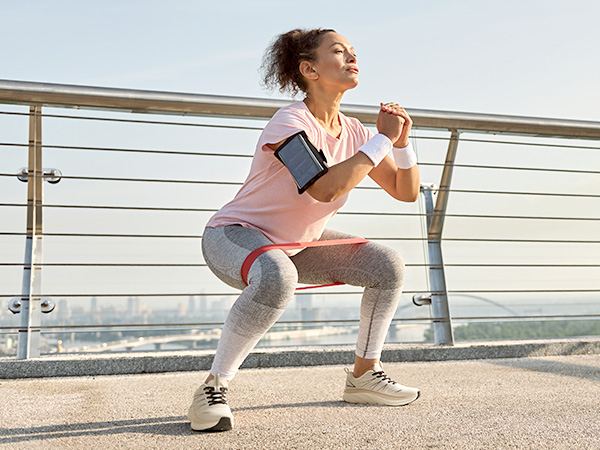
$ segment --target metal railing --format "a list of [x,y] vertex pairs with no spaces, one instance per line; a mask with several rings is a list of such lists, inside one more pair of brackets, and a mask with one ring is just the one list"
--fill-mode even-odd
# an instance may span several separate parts
[[[11,298],[10,309],[21,316],[21,326],[0,326],[0,332],[19,332],[17,358],[30,358],[40,356],[40,332],[111,329],[215,326],[221,322],[152,323],[61,325],[41,325],[41,313],[54,311],[54,298],[128,297],[171,298],[201,295],[197,292],[168,293],[136,292],[51,293],[42,291],[41,274],[43,268],[91,267],[206,268],[202,262],[169,263],[165,262],[45,262],[42,258],[42,238],[109,238],[167,240],[200,240],[201,234],[184,234],[71,231],[63,232],[44,232],[42,218],[45,210],[154,212],[179,213],[213,213],[218,207],[117,205],[107,204],[44,203],[43,198],[43,179],[53,184],[63,180],[86,182],[126,182],[134,185],[240,187],[242,179],[150,177],[77,175],[43,167],[42,156],[49,151],[103,152],[107,154],[213,158],[249,161],[250,153],[70,145],[45,145],[42,140],[42,120],[72,120],[130,124],[138,126],[159,125],[220,130],[260,131],[262,124],[248,126],[244,121],[265,121],[289,101],[34,83],[0,80],[0,105],[29,105],[29,112],[0,111],[0,116],[29,117],[29,144],[6,142],[0,137],[0,148],[11,149],[28,148],[28,167],[21,171],[2,168],[0,176],[27,182],[27,203],[1,202],[0,208],[27,208],[26,232],[0,230],[0,237],[26,237],[24,263],[1,262],[0,267],[23,267],[22,294],[0,292],[0,298]],[[408,109],[414,122],[415,142],[448,142],[444,163],[419,161],[420,167],[441,170],[439,184],[422,185],[422,190],[426,211],[412,212],[384,211],[340,211],[339,216],[421,220],[425,229],[420,237],[398,236],[366,236],[381,241],[427,244],[423,262],[408,262],[408,267],[422,267],[428,270],[428,285],[423,289],[408,288],[404,293],[413,294],[415,305],[431,304],[431,316],[426,320],[432,323],[436,345],[452,345],[454,340],[448,296],[503,293],[599,293],[600,287],[581,289],[447,289],[446,268],[484,267],[509,268],[600,268],[597,260],[592,263],[461,263],[445,264],[442,255],[442,244],[451,242],[517,244],[600,244],[598,239],[565,239],[470,237],[442,237],[446,218],[499,220],[574,221],[596,224],[600,217],[521,214],[448,214],[450,193],[598,200],[600,194],[593,192],[548,192],[501,189],[459,189],[451,187],[454,170],[492,170],[598,176],[600,172],[592,167],[574,168],[525,167],[516,165],[458,164],[456,160],[460,143],[528,146],[559,149],[600,150],[598,145],[559,143],[554,139],[600,140],[600,122],[594,122]],[[158,115],[176,115],[205,118],[205,123],[161,119],[147,120],[117,117],[70,115],[43,112],[56,107]],[[359,105],[343,105],[342,111],[370,126],[375,123],[379,108]],[[281,320],[280,324],[308,324],[355,323],[356,319],[337,317],[324,320]],[[586,313],[563,315],[521,314],[510,318],[594,318],[600,315]],[[521,136],[521,142],[476,137],[482,134]],[[202,292],[203,297],[234,297],[234,292]],[[357,292],[333,290],[319,295],[353,295]],[[367,184],[356,188],[370,196],[377,189]],[[463,317],[455,316],[454,320],[494,319],[500,316]],[[404,322],[423,322],[423,317],[395,319]],[[230,123],[215,123],[214,117]]]

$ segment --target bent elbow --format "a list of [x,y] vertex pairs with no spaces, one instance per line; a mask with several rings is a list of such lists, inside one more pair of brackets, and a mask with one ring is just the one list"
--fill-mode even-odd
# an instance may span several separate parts
[[307,191],[311,197],[320,202],[326,203],[330,203],[340,198],[344,194],[340,190],[336,189],[329,185],[317,182],[307,189]]
[[339,197],[334,194],[336,193],[330,192],[320,192],[312,193],[314,192],[310,192],[308,193],[312,196],[311,197],[320,202],[326,203],[330,203],[338,199]]
[[419,198],[419,191],[414,191],[416,192],[403,192],[396,196],[395,197],[397,200],[408,203],[412,203],[416,202]]
[[419,193],[418,191],[414,193],[413,192],[411,196],[409,196],[407,200],[404,200],[409,203],[413,203],[417,201],[419,198]]

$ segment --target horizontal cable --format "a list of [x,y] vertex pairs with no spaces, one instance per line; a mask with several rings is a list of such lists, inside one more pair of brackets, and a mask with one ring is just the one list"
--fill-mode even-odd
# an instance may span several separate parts
[[[487,143],[492,144],[505,144],[512,145],[535,146],[546,147],[563,148],[591,150],[600,150],[600,147],[578,145],[566,144],[538,143],[515,141],[508,141],[494,140],[465,138],[461,136],[459,142]],[[420,136],[411,136],[411,139],[435,140],[450,141],[449,137]]]
[[[104,293],[68,294],[40,294],[39,297],[63,298],[85,298],[92,297],[103,298],[134,297],[145,298],[149,297],[153,298],[158,297],[188,297],[192,296],[205,297],[226,297],[239,296],[240,292],[234,292],[230,293],[118,293],[114,294]],[[475,294],[479,293],[494,294],[535,293],[595,293],[600,292],[600,289],[520,289],[512,290],[508,289],[488,290],[483,290],[448,290],[448,294]],[[362,291],[318,291],[318,295],[362,295]],[[420,291],[405,290],[402,294],[424,294],[443,295],[443,293],[438,291]],[[0,294],[0,298],[9,298],[22,297],[21,293],[14,295]],[[294,295],[314,295],[309,293],[298,292]]]
[[448,294],[460,294],[485,293],[490,294],[503,293],[591,293],[600,292],[600,289],[526,289],[516,290],[501,289],[497,290],[448,290]]
[[[108,177],[75,176],[67,176],[63,175],[61,179],[85,180],[92,181],[108,181],[131,182],[153,183],[180,184],[219,185],[243,186],[243,182],[235,181],[219,181],[197,180],[184,180],[162,179],[146,179],[130,178]],[[358,186],[354,189],[363,190],[379,190],[382,188],[375,186]],[[0,176],[16,177],[16,174],[6,174],[0,173]]]
[[[213,213],[219,210],[215,208],[186,208],[164,207],[146,207],[124,206],[90,205],[67,205],[45,204],[44,208],[83,209],[117,210],[132,211],[148,211],[171,212],[209,212]],[[468,214],[446,214],[445,217],[464,218],[499,219],[545,220],[560,220],[583,221],[600,221],[600,217],[571,217],[549,216],[534,216],[500,215]],[[428,214],[414,213],[367,212],[349,211],[340,211],[337,215],[366,216],[380,216],[403,217],[426,217]],[[26,207],[28,204],[4,203],[0,203],[0,207]]]
[[42,233],[41,236],[56,237],[91,237],[114,238],[144,238],[167,239],[201,239],[203,235],[188,235],[156,234],[119,234],[97,233]]
[[0,114],[6,115],[10,115],[27,116],[31,116],[31,114],[30,113],[22,112],[16,112],[4,111],[0,111]]
[[[218,212],[217,208],[185,208],[163,207],[146,207],[124,206],[88,205],[67,205],[45,204],[43,208],[88,209],[119,210],[134,211],[152,211],[175,212]],[[600,217],[571,217],[549,216],[529,216],[507,215],[458,214],[446,214],[445,217],[466,218],[501,219],[551,220],[595,221],[600,221]],[[338,215],[377,216],[412,217],[424,217],[428,214],[413,213],[378,212],[339,211]],[[26,204],[0,203],[0,207],[26,207]]]
[[[233,185],[240,186],[244,183],[237,181],[218,181],[196,180],[184,180],[162,179],[140,178],[111,177],[85,176],[73,176],[63,175],[61,179],[100,181],[138,182],[149,183],[162,183],[185,184],[197,184],[220,185]],[[568,169],[543,169],[525,168],[505,167],[503,169],[528,170],[539,170],[552,172],[584,173],[589,174],[600,174],[600,171],[566,170]],[[504,167],[495,166],[479,166],[457,165],[454,167],[461,167],[502,169]],[[359,186],[355,189],[379,190],[379,187],[371,186]],[[16,177],[16,174],[0,173],[0,176]],[[442,164],[425,163],[428,165],[443,166]]]
[[[561,173],[569,173],[592,174],[600,174],[600,171],[594,171],[574,169],[566,169],[544,168],[525,167],[505,166],[480,165],[468,164],[449,164],[449,166],[456,168],[465,168],[488,169],[511,170],[537,171]],[[419,162],[418,165],[423,166],[445,166],[445,163],[439,163]]]
[[[61,179],[85,180],[92,181],[108,181],[131,182],[156,183],[186,184],[223,185],[241,186],[244,182],[232,181],[218,181],[196,180],[181,180],[159,179],[144,179],[130,178],[108,177],[75,176],[68,176],[62,175]],[[354,189],[363,190],[377,190],[381,189],[380,187],[362,186],[358,186]],[[11,177],[17,177],[17,174],[13,173],[0,173],[0,176]],[[29,175],[23,175],[27,177]]]
[[[201,239],[203,235],[174,235],[152,234],[123,234],[89,233],[53,233],[41,233],[42,236],[55,237],[97,237],[120,238],[154,238],[177,239]],[[425,238],[415,237],[370,237],[369,240],[378,240],[411,241],[421,241],[426,240]],[[6,233],[11,235],[15,234],[20,236],[27,233]]]
[[[207,267],[207,264],[201,263],[70,263],[42,263],[36,264],[36,266],[61,267],[139,267]],[[486,268],[490,267],[509,268],[599,268],[600,264],[516,264],[504,263],[500,264],[490,263],[461,263],[451,264],[444,264],[444,267],[463,267]],[[406,263],[405,267],[439,267],[435,264],[415,263]],[[25,266],[25,263],[16,263],[0,262],[0,266]]]
[[471,242],[494,242],[517,243],[556,243],[579,244],[599,244],[600,241],[596,240],[572,240],[530,239],[512,239],[490,238],[446,238],[446,237],[441,239],[444,241]]
[[157,154],[181,155],[192,156],[206,156],[225,157],[248,158],[252,158],[254,154],[235,154],[225,153],[221,154],[217,153],[183,151],[175,150],[174,151],[164,150],[128,149],[118,148],[96,147],[66,146],[55,146],[43,145],[42,148],[55,149],[77,150],[92,151],[121,152]]
[[76,176],[64,176],[63,174],[62,179],[84,180],[103,181],[111,181],[157,183],[191,184],[223,185],[231,185],[240,186],[244,183],[236,181],[218,181],[196,180],[186,180],[152,179],[123,178],[113,177],[98,177]]
[[[51,237],[91,237],[114,238],[153,238],[176,239],[201,239],[203,235],[181,235],[137,234],[106,234],[84,233],[43,233],[40,235]],[[573,240],[531,239],[511,239],[489,238],[443,238],[442,241],[471,242],[492,242],[515,243],[553,243],[576,244],[600,244],[599,240]],[[376,241],[426,241],[428,238],[410,237],[368,237],[365,239]],[[0,232],[0,235],[11,236],[24,236],[28,233],[20,232]]]
[[[129,210],[158,211],[204,212],[215,212],[219,209],[193,208],[152,207],[109,206],[95,205],[59,205],[45,204],[44,208],[62,208],[85,209]],[[600,221],[600,217],[564,217],[542,216],[493,215],[469,214],[445,214],[446,217],[467,218],[501,219],[556,220],[595,221]],[[337,215],[380,216],[407,217],[426,217],[428,214],[415,213],[379,212],[341,211]],[[0,204],[0,206],[27,206],[24,204]]]
[[468,218],[500,219],[515,219],[538,220],[564,220],[587,221],[596,221],[600,220],[600,217],[575,217],[553,216],[530,216],[508,215],[495,215],[473,214],[445,214],[445,217]]
[[[40,263],[35,266],[44,266],[61,267],[59,266],[76,267],[135,267],[207,267],[206,263],[70,263]],[[450,263],[443,266],[446,267],[464,267],[485,268],[490,267],[513,268],[595,268],[600,267],[600,264],[527,264],[517,263],[513,264],[509,263]],[[406,263],[405,267],[437,267],[439,265],[423,263]],[[24,266],[24,263],[0,263],[0,266]]]
[[[458,263],[454,264],[444,264],[445,267],[496,267],[535,268],[591,268],[600,267],[600,264],[512,264],[508,263],[496,264],[492,263],[488,264],[486,263],[482,264],[476,263]],[[427,266],[433,266],[432,264]]]
[[599,198],[600,198],[600,194],[584,194],[562,193],[529,192],[507,191],[478,190],[449,189],[440,188],[439,190],[442,191],[461,193],[488,194],[516,195],[529,196],[549,196],[572,197]]
[[[61,179],[100,181],[138,182],[149,183],[162,183],[185,184],[197,184],[220,185],[233,185],[240,186],[244,183],[237,181],[218,181],[196,180],[184,180],[162,179],[140,178],[111,177],[73,176],[63,175]],[[566,170],[568,169],[544,169],[524,168],[489,166],[482,166],[456,165],[455,167],[486,168],[491,169],[503,169],[526,170],[537,170],[551,172],[557,172],[595,174],[600,174],[600,171]],[[359,186],[355,189],[379,190],[379,187],[371,186]],[[0,173],[0,176],[16,177],[16,174]],[[428,165],[443,166],[442,164],[425,163]]]
[[[38,267],[88,267],[207,267],[207,264],[201,263],[40,263],[34,265]],[[21,263],[0,263],[0,266],[24,266],[27,264]]]
[[[169,330],[175,328],[221,327],[225,324],[222,322],[193,322],[189,323],[168,323],[146,324],[133,323],[127,324],[54,325],[48,325],[39,327],[40,330],[54,330],[53,332],[76,330],[101,330],[114,331],[126,329],[139,329],[150,328],[150,331],[158,331]],[[451,320],[470,320],[474,321],[483,320],[498,320],[502,321],[507,320],[511,321],[539,319],[561,319],[565,320],[576,319],[595,319],[600,318],[600,314],[571,314],[567,315],[537,315],[515,316],[461,316],[451,317]],[[359,323],[361,319],[301,320],[277,321],[275,325],[310,324],[317,324],[324,325],[337,323],[342,324],[355,323]],[[420,318],[393,318],[391,322],[430,322],[437,319],[426,317]],[[1,326],[0,330],[11,330],[18,331],[20,327],[16,326]],[[131,342],[123,342],[124,345]]]
[[[495,144],[501,144],[564,148],[590,150],[600,150],[600,147],[596,147],[576,145],[554,144],[535,143],[483,140],[462,138],[459,142],[471,142]],[[99,147],[65,146],[42,145],[45,148],[79,150],[127,152],[179,154],[179,151],[157,150],[134,149]],[[227,128],[247,130],[261,130],[264,128],[254,127],[233,126],[221,125],[191,124],[181,124],[191,126],[217,128]],[[182,154],[195,154],[209,156],[225,156],[252,157],[252,155],[240,154],[239,155],[229,154],[204,153],[200,154],[196,153],[182,152]],[[449,138],[445,137],[412,136],[411,139],[422,140],[438,140],[449,141]],[[0,142],[0,146],[28,147],[28,144],[16,143],[4,143]],[[149,124],[154,122],[145,122]]]
[[[83,325],[53,325],[39,327],[40,330],[104,330],[102,329],[119,330],[126,328],[138,329],[149,328],[156,329],[157,332],[162,328],[169,329],[178,328],[214,327],[223,327],[223,322],[195,322],[193,323],[153,324],[105,324]],[[359,318],[355,319],[341,319],[319,320],[304,321],[300,320],[281,321],[277,321],[275,325],[308,324],[359,323]],[[422,321],[429,322],[433,319],[427,318],[394,318],[393,322],[408,321],[406,322]],[[16,326],[12,327],[8,326],[1,326],[0,330],[17,330],[21,327]]]
[[[152,183],[195,184],[220,185],[238,185],[240,186],[244,183],[236,181],[219,181],[197,180],[184,180],[162,179],[145,179],[131,178],[109,177],[74,176],[61,175],[61,179],[83,180],[102,181],[143,182]],[[0,173],[0,176],[17,177],[18,174]],[[29,177],[29,175],[24,175],[24,177]]]
[[[96,209],[119,210],[131,210],[154,211],[171,211],[194,212],[216,212],[219,210],[215,208],[186,208],[164,207],[147,207],[125,206],[86,205],[68,205],[48,204],[44,204],[43,208],[62,208],[85,209]],[[383,216],[425,216],[425,214],[415,213],[402,213],[380,212],[339,212],[336,214],[347,215],[360,215]],[[5,206],[28,206],[25,204],[8,204]],[[0,206],[4,206],[1,203]]]
[[[78,233],[42,233],[41,236],[56,237],[74,237],[78,238],[83,237],[122,238],[153,238],[176,239],[201,239],[203,235],[176,235],[144,234],[112,234]],[[443,238],[442,241],[471,242],[492,242],[515,243],[548,243],[581,244],[600,244],[599,240],[563,240],[541,239],[512,239],[490,238]],[[428,238],[412,237],[366,237],[366,239],[376,241],[426,241]],[[13,236],[24,236],[28,233],[20,232],[0,232],[0,235]]]
[[0,146],[13,147],[21,147],[26,148],[30,145],[29,144],[21,143],[0,143]]
[[[149,297],[153,298],[158,297],[188,297],[192,296],[201,297],[226,297],[239,296],[241,292],[227,292],[223,293],[144,293],[123,293],[111,294],[107,293],[67,294],[40,294],[39,297],[64,298],[86,298],[90,297],[105,298],[132,297],[138,297],[142,298]],[[362,291],[343,291],[319,290],[317,295],[362,295]],[[22,297],[22,294],[0,294],[0,298],[9,298]],[[402,292],[405,294],[428,293],[431,291],[407,291]],[[314,295],[310,293],[299,291],[293,295]]]
[[455,317],[451,317],[451,320],[495,320],[499,319],[506,320],[525,319],[529,320],[534,319],[571,319],[600,318],[600,314],[577,314],[573,315],[537,315],[515,316],[475,316]]
[[72,116],[68,115],[42,114],[42,118],[58,118],[82,120],[90,120],[114,122],[119,122],[144,124],[170,125],[213,128],[237,129],[244,130],[253,130],[262,131],[264,127],[239,126],[233,125],[202,124],[196,123],[175,122],[171,121],[157,121],[133,119],[104,118],[98,117]]
[[118,206],[96,205],[71,205],[49,204],[43,204],[43,208],[53,208],[76,209],[97,209],[108,210],[153,211],[176,212],[216,212],[219,210],[215,208],[187,208],[165,207],[154,207]]

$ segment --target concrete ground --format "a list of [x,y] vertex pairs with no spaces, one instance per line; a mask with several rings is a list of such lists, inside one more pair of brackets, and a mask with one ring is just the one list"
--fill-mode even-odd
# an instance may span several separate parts
[[385,365],[386,372],[403,384],[421,387],[422,398],[406,407],[393,407],[347,404],[341,401],[345,373],[342,366],[324,366],[305,368],[242,369],[231,386],[229,400],[235,419],[235,429],[229,432],[205,433],[191,431],[185,415],[194,391],[203,375],[195,373],[175,373],[62,378],[0,380],[0,449],[348,449],[376,448],[383,449],[600,449],[600,355],[587,355],[435,362],[391,363]]

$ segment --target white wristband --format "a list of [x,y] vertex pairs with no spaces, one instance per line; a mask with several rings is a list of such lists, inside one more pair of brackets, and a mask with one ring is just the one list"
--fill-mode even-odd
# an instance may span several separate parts
[[407,146],[402,148],[398,148],[394,147],[392,151],[394,159],[398,168],[403,169],[408,169],[412,167],[417,164],[417,156],[413,150],[412,146],[409,141]]
[[377,166],[389,152],[392,148],[392,143],[388,137],[380,133],[377,134],[357,150],[362,152],[373,162],[374,166]]

